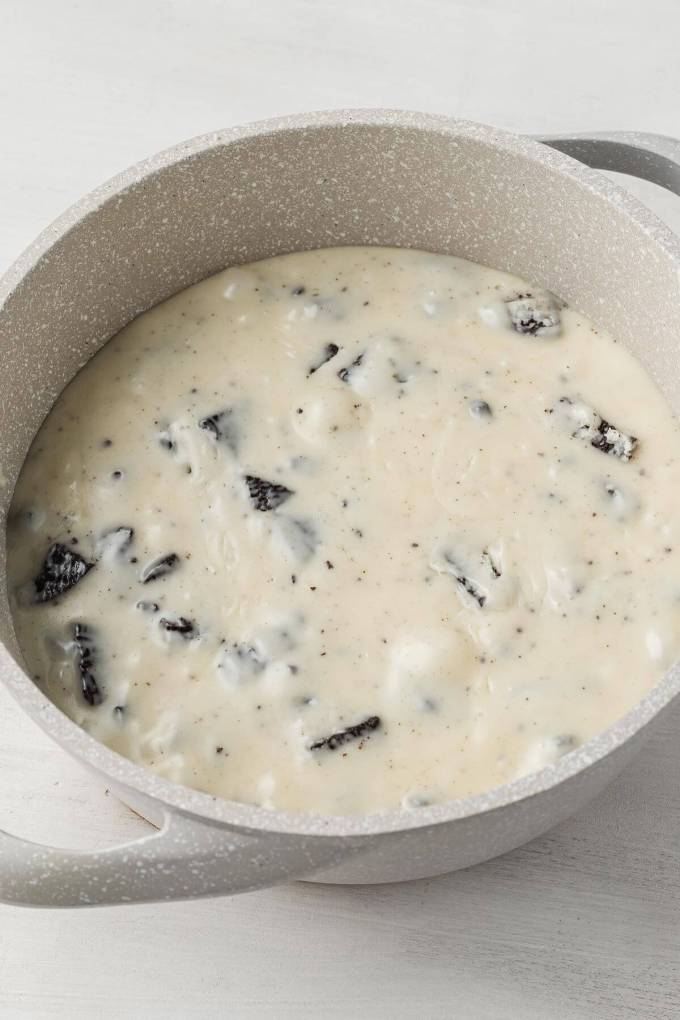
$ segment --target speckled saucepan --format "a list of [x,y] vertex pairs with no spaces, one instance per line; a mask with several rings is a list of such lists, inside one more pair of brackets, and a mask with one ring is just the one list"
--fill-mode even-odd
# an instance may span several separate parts
[[[3,355],[0,383],[0,509],[4,519],[21,464],[34,434],[60,391],[93,353],[134,316],[184,287],[226,266],[294,250],[346,244],[400,245],[451,253],[507,270],[547,286],[612,333],[640,358],[674,407],[680,411],[680,243],[645,208],[584,164],[636,174],[680,193],[680,142],[657,136],[630,134],[545,139],[547,144],[470,123],[404,112],[358,111],[300,116],[220,132],[180,145],[129,170],[78,203],[35,242],[0,283],[0,333]],[[173,784],[118,756],[88,736],[48,701],[22,670],[3,582],[0,594],[0,678],[35,722],[97,774],[117,795],[159,826],[159,831],[137,842],[98,852],[65,851],[33,844],[0,831],[0,899],[11,903],[65,906],[188,898],[241,892],[296,878],[345,883],[383,882],[423,877],[471,865],[516,847],[564,819],[600,790],[627,763],[680,690],[679,664],[619,723],[542,771],[484,794],[421,809],[361,817],[296,816],[222,800]]]

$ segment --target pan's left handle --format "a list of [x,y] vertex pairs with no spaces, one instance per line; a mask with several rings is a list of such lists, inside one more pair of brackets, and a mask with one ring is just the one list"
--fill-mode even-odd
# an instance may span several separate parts
[[568,155],[593,168],[623,173],[650,181],[680,196],[680,140],[669,136],[640,132],[617,131],[613,132],[593,132],[532,136],[537,140]]
[[308,876],[347,857],[353,848],[329,838],[261,834],[251,835],[204,823],[173,812],[167,814],[160,830],[133,842],[97,851],[66,850],[37,844],[0,831],[0,902],[24,906],[49,907],[71,907],[179,900],[241,893]]

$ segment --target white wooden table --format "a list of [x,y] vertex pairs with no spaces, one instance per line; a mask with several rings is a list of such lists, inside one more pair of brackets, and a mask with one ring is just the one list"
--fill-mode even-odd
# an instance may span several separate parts
[[[230,900],[57,913],[0,907],[0,1018],[253,1018],[346,1017],[484,1020],[662,1020],[680,1017],[680,710],[622,778],[591,807],[547,836],[495,862],[447,877],[399,886],[348,888],[294,885]],[[94,0],[0,0],[0,131],[0,269],[4,269],[41,228],[79,195],[126,165],[177,140],[244,120],[300,110],[342,106],[398,106],[452,113],[524,131],[630,128],[680,134],[680,4],[675,0],[577,0],[559,5],[538,0],[341,0]],[[20,834],[64,845],[103,846],[136,836],[146,827],[40,733],[0,689],[0,825]],[[634,189],[680,230],[680,205],[650,187]]]

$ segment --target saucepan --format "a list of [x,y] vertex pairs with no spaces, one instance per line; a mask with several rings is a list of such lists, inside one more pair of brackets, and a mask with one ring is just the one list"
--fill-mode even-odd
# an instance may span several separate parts
[[[644,363],[674,409],[680,410],[680,243],[652,214],[593,167],[632,173],[680,193],[680,142],[660,136],[635,134],[564,136],[535,140],[464,121],[396,111],[340,111],[280,119],[207,135],[152,157],[85,197],[40,236],[0,282],[0,509],[3,527],[17,475],[33,437],[60,391],[102,344],[138,314],[190,284],[228,266],[291,251],[336,245],[396,245],[454,254],[520,275],[549,288],[610,332]],[[92,852],[57,850],[0,831],[0,899],[15,904],[70,906],[189,898],[236,893],[299,878],[336,883],[377,883],[425,877],[471,865],[512,849],[554,826],[603,789],[637,751],[680,692],[680,664],[676,664],[634,709],[603,733],[539,772],[480,795],[417,809],[351,817],[294,815],[216,798],[169,782],[101,745],[62,714],[27,677],[13,631],[4,578],[0,592],[0,678],[31,718],[123,800],[157,826],[149,836],[123,846]]]

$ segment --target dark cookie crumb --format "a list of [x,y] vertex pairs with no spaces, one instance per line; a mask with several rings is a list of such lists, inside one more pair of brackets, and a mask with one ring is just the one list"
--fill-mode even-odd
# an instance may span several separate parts
[[238,451],[239,443],[239,432],[234,417],[233,408],[227,408],[209,415],[199,420],[198,427],[212,435],[216,441],[224,442],[235,455]]
[[75,551],[60,543],[55,543],[50,547],[40,571],[34,580],[35,593],[33,601],[37,603],[44,603],[55,599],[68,591],[81,581],[86,574],[93,568],[95,564],[88,562]]
[[195,624],[191,621],[181,616],[176,618],[170,618],[162,617],[159,621],[159,625],[166,631],[179,634],[184,637],[194,636],[196,632]]
[[104,699],[95,674],[96,654],[92,634],[88,625],[77,622],[74,624],[73,639],[77,653],[77,663],[80,679],[81,692],[84,699],[89,705],[93,707],[102,703]]
[[143,584],[159,579],[171,572],[176,567],[179,562],[179,557],[176,553],[171,553],[151,561],[141,572],[139,579]]
[[[457,562],[448,553],[444,553],[444,558],[451,571],[451,573],[460,586],[476,601],[480,608],[483,608],[487,600],[487,595],[476,581],[465,574]],[[496,573],[495,576],[500,576]]]
[[338,354],[340,349],[338,345],[334,343],[327,343],[320,358],[308,371],[308,376],[313,375],[320,368]]
[[253,475],[245,475],[244,479],[246,483],[251,500],[256,510],[264,512],[273,510],[280,506],[295,493],[282,484],[271,482]]
[[555,299],[550,295],[535,297],[531,294],[525,294],[506,302],[510,317],[513,330],[519,334],[537,337],[557,337],[561,331],[561,320]]
[[488,549],[485,549],[482,554],[482,558],[488,565],[492,573],[494,578],[499,578],[502,572],[501,571]]
[[338,378],[342,381],[348,383],[353,369],[360,366],[363,361],[365,352],[361,352],[351,364],[339,370],[337,373]]
[[[636,436],[626,434],[606,420],[595,410],[584,403],[567,397],[561,397],[557,405],[570,423],[576,426],[571,434],[573,438],[585,440],[593,447],[606,454],[616,457],[626,463],[631,459],[637,447],[638,441]],[[548,413],[553,413],[553,409],[548,409]]]
[[604,419],[601,419],[597,427],[598,436],[591,438],[591,445],[602,452],[615,456],[622,460],[627,461],[631,458],[637,445],[637,437],[625,435]]
[[379,728],[381,724],[381,719],[377,716],[370,716],[362,722],[335,733],[325,738],[319,740],[310,745],[310,750],[318,750],[323,749],[334,750],[342,746],[346,743],[360,738]]

